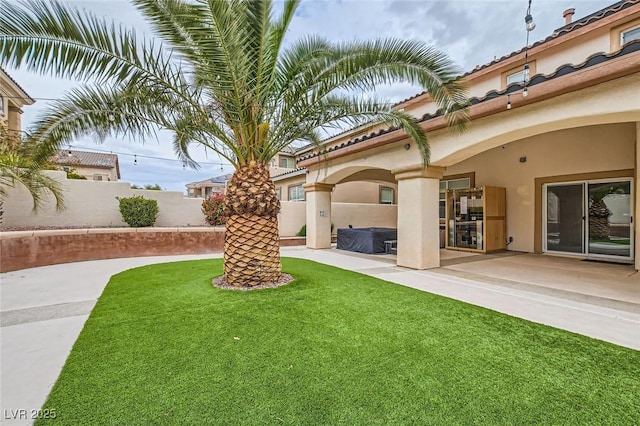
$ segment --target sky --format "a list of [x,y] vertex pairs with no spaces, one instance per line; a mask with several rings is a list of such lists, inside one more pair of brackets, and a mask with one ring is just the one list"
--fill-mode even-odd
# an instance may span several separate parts
[[[526,45],[526,32],[524,22],[528,4],[528,0],[318,0],[303,0],[290,27],[287,39],[291,41],[313,33],[335,41],[389,37],[420,40],[432,45],[450,56],[463,72],[519,49]],[[88,137],[71,142],[71,149],[97,150],[118,153],[122,180],[137,185],[158,184],[164,189],[185,192],[185,184],[232,172],[232,166],[223,164],[217,154],[194,148],[191,154],[201,165],[200,170],[184,169],[172,151],[170,134],[161,133],[157,139],[141,141],[114,137],[100,143]],[[531,13],[537,26],[530,36],[530,43],[546,38],[556,29],[564,25],[563,10],[575,7],[574,21],[616,2],[613,0],[533,0]],[[25,107],[22,118],[25,131],[47,107],[47,98],[61,98],[65,91],[82,83],[33,74],[25,70],[7,67],[7,72],[37,101],[34,105]],[[134,6],[123,0],[98,0],[62,1],[79,8],[89,10],[101,17],[133,28],[149,37],[153,37],[151,30]],[[406,84],[379,87],[377,94],[394,103],[423,90]]]

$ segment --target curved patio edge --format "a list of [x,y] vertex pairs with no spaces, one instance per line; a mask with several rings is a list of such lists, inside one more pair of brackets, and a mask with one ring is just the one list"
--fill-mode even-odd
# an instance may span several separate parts
[[[8,272],[42,266],[83,261],[133,257],[215,253],[223,251],[225,227],[152,228],[98,228],[0,232],[0,272]],[[280,246],[305,245],[305,238],[291,238],[285,237],[280,239]]]

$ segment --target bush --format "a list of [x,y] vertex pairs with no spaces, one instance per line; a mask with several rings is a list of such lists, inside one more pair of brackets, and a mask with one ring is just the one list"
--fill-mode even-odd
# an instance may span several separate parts
[[226,221],[226,217],[224,215],[224,209],[225,195],[218,193],[216,193],[203,201],[202,206],[202,212],[205,216],[205,221],[208,225],[215,226],[224,225]]
[[152,226],[155,222],[159,213],[158,205],[156,200],[145,199],[141,196],[134,196],[132,197],[122,198],[116,197],[119,201],[119,208],[123,219],[130,227],[147,227]]
[[87,177],[78,173],[77,172],[75,169],[70,169],[66,171],[67,179],[87,180]]

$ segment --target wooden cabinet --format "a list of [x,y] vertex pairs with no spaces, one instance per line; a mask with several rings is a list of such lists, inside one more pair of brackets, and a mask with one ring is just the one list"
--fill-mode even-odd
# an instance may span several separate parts
[[479,252],[483,253],[504,250],[506,249],[506,188],[486,186],[481,188],[448,190],[446,200],[446,248],[449,249]]

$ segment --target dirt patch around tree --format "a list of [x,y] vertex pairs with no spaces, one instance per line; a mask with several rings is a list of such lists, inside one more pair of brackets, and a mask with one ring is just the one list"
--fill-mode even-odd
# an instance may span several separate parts
[[213,279],[212,284],[216,287],[226,290],[247,291],[264,289],[271,288],[276,288],[288,284],[295,280],[292,276],[288,274],[281,274],[280,278],[276,281],[270,283],[260,284],[253,286],[242,286],[244,287],[233,286],[227,283],[223,276],[217,277]]

